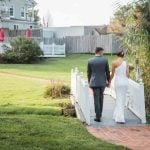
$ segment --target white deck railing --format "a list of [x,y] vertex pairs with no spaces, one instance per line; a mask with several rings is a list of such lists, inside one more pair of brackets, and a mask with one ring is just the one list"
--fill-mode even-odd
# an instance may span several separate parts
[[142,82],[138,83],[130,79],[129,80],[129,85],[127,94],[126,99],[126,104],[131,111],[139,118],[140,118],[142,123],[146,123],[146,119],[145,106],[144,88],[144,86]]
[[10,47],[10,43],[7,43],[3,42],[5,43],[0,43],[0,54],[4,53],[4,46],[3,48],[4,45]]
[[65,44],[61,45],[57,45],[53,43],[54,44],[49,45],[51,44],[43,44],[43,41],[42,43],[41,41],[40,46],[43,51],[44,55],[44,57],[65,57],[66,53],[65,55]]
[[[65,49],[65,44],[61,45],[57,45],[53,43],[54,44],[49,45],[51,44],[43,44],[43,43],[42,41],[39,45],[44,54],[44,55],[40,57],[65,57],[66,56]],[[10,42],[6,40],[5,41],[7,42],[1,43],[0,44],[0,53],[1,55],[4,51],[3,45],[5,45],[10,47]]]
[[[89,90],[89,87],[87,81],[84,80],[83,73],[79,73],[77,67],[76,69],[72,69],[71,74],[71,92],[72,96],[71,101],[72,99],[72,104],[74,104],[76,108],[77,113],[77,117],[88,124],[89,126],[91,122],[91,116],[92,118],[95,114],[92,113],[94,112],[93,110],[94,108],[93,97]],[[81,116],[82,114],[82,118]]]
[[[71,101],[72,99],[72,104],[74,104],[76,108],[77,113],[77,117],[88,124],[89,126],[91,123],[91,117],[92,119],[94,115],[95,117],[94,110],[94,102],[92,93],[90,91],[87,81],[84,80],[83,73],[79,73],[78,69],[76,68],[71,70],[71,92],[72,96]],[[129,80],[129,85],[127,94],[126,99],[126,105],[141,121],[141,123],[146,123],[145,107],[144,90],[144,86],[142,83],[138,83],[130,79]],[[116,98],[115,91],[114,83],[112,80],[112,84],[110,89],[104,92],[107,94],[111,96],[115,99]],[[82,114],[82,118],[81,116]]]

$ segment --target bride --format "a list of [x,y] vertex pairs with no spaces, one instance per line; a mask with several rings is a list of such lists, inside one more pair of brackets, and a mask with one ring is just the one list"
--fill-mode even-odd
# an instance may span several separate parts
[[126,61],[123,60],[124,54],[124,52],[123,51],[119,51],[117,54],[117,58],[112,64],[112,71],[110,81],[115,77],[114,83],[116,95],[116,104],[113,116],[113,120],[114,119],[116,123],[125,123],[124,114],[124,109],[126,93],[128,84],[129,72],[129,66]]

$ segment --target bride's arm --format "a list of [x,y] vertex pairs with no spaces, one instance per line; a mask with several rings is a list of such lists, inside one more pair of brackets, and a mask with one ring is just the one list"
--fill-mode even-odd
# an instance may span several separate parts
[[130,75],[129,66],[127,63],[126,74],[129,79]]
[[112,63],[112,69],[110,77],[110,83],[112,79],[113,79],[115,71],[115,65],[116,64]]

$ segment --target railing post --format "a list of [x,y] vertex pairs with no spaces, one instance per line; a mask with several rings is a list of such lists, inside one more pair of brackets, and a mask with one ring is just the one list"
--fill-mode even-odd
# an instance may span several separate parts
[[75,94],[74,92],[75,99],[77,102],[77,77],[79,72],[77,66],[75,69],[75,92],[74,90]]
[[56,54],[55,53],[55,43],[53,43],[52,46],[52,55]]
[[80,102],[81,96],[81,88],[82,84],[81,86],[82,83],[81,82],[83,78],[83,73],[79,73],[78,71],[77,78],[77,88],[76,89],[77,101]]
[[65,46],[65,42],[63,46],[63,51],[64,55],[66,55]]
[[144,123],[145,125],[146,121],[146,117],[145,106],[145,102],[144,89],[144,84],[141,78],[140,77],[139,82],[141,90],[141,109],[142,107],[141,115],[141,119],[142,123]]
[[83,98],[84,91],[83,87],[84,88],[83,86],[83,82],[81,81],[84,81],[83,77],[83,73],[80,73],[78,76],[78,89],[77,87],[78,91],[77,93],[79,93],[77,95],[78,99],[77,97],[78,101],[78,102],[82,110],[83,111],[84,111],[83,106],[84,108],[83,102],[84,104],[84,96]]
[[74,69],[71,69],[71,94],[74,94],[73,90],[74,92],[74,82],[73,84],[74,80]]
[[90,117],[91,114],[90,113],[91,109],[89,95],[89,86],[87,81],[85,81],[85,91],[84,95],[85,105],[85,114],[86,122],[89,126],[91,123],[91,115]]
[[75,91],[74,93],[75,89],[75,83],[74,85],[75,81],[75,74],[74,69],[71,69],[71,94],[70,92],[71,96],[71,101],[72,105],[76,104],[74,103],[74,99]]

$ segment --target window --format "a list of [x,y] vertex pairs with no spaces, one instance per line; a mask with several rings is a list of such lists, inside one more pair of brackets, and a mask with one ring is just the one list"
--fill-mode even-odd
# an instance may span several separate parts
[[12,5],[10,8],[10,16],[12,16],[13,18],[14,14],[14,9]]
[[21,17],[23,17],[24,19],[25,15],[25,8],[23,7],[21,7]]
[[18,25],[14,25],[14,30],[18,30],[19,26]]
[[93,31],[91,31],[91,35],[94,35],[96,33]]

